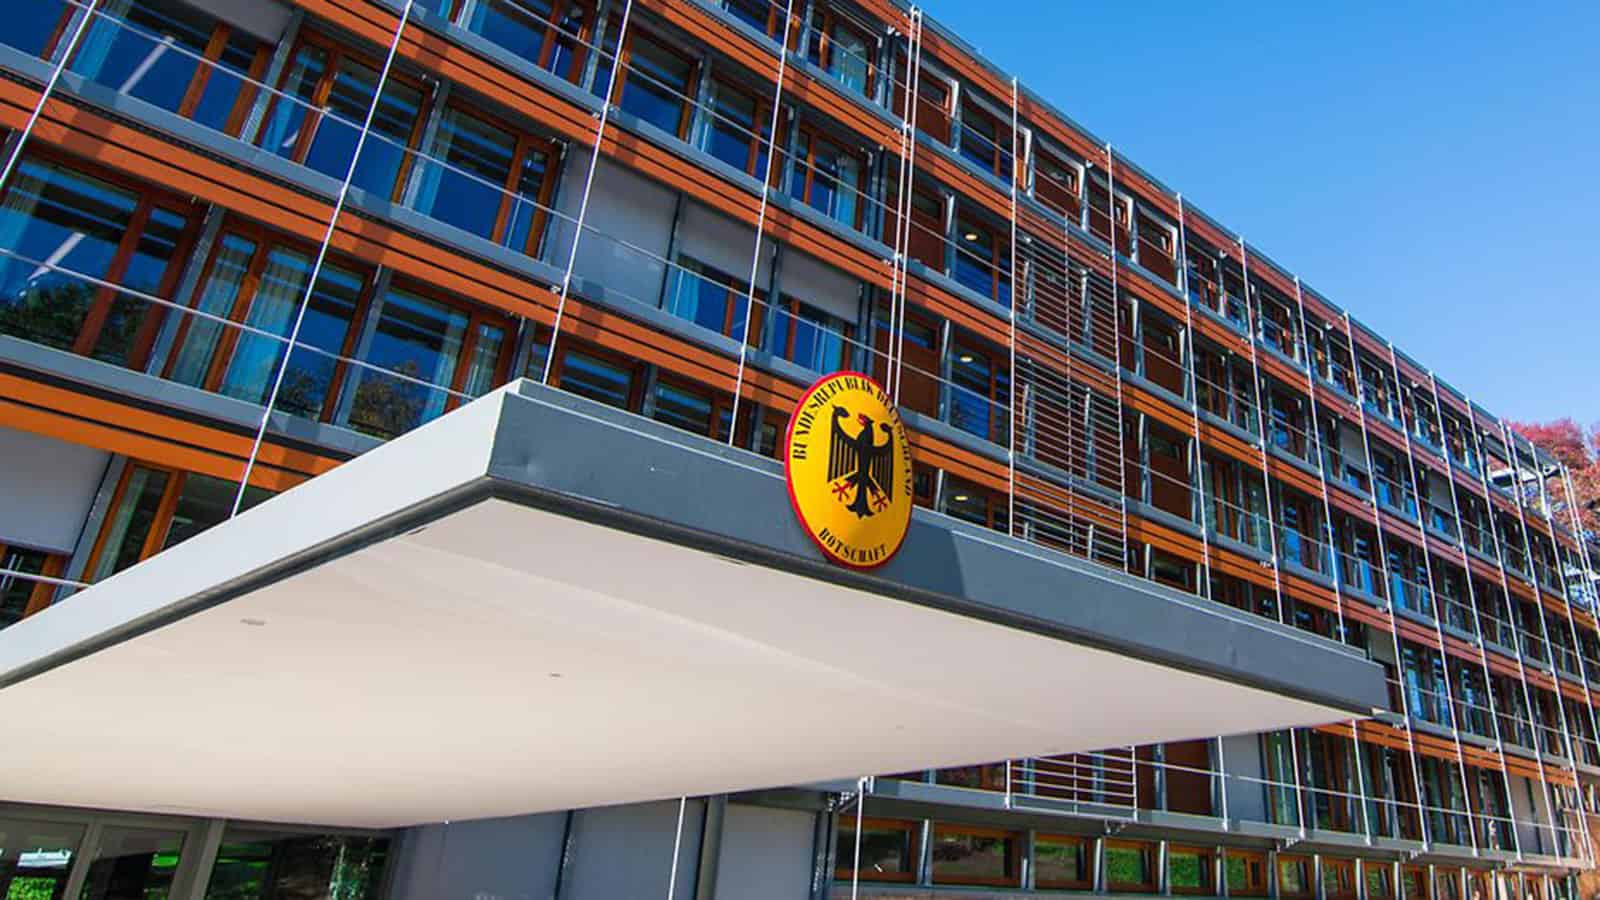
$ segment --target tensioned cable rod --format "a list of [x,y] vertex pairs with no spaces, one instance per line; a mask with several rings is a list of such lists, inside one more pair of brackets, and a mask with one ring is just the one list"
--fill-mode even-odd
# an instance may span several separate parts
[[[358,164],[395,60],[399,46],[414,0],[405,0],[360,133],[350,159],[296,313],[289,335],[290,346],[296,343],[324,264]],[[238,515],[276,402],[289,366],[291,355],[286,352],[280,363],[261,416],[230,512],[230,518]]]

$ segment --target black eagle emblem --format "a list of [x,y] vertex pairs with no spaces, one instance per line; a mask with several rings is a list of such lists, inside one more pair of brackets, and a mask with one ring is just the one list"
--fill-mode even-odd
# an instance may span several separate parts
[[876,423],[885,435],[883,444],[875,443],[874,421],[863,413],[856,417],[861,427],[854,437],[847,433],[842,422],[851,415],[845,407],[835,406],[833,410],[828,476],[836,496],[842,501],[854,490],[854,496],[846,507],[860,518],[870,517],[892,501],[894,433],[888,423]]

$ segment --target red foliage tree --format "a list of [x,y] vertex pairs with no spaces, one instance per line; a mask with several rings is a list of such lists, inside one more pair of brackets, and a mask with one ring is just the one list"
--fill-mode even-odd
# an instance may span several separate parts
[[[1591,534],[1600,534],[1600,425],[1584,428],[1569,417],[1542,423],[1512,423],[1512,428],[1531,442],[1561,461],[1569,470],[1583,528]],[[1565,514],[1566,494],[1557,481],[1547,487],[1553,492],[1552,501],[1561,515]]]

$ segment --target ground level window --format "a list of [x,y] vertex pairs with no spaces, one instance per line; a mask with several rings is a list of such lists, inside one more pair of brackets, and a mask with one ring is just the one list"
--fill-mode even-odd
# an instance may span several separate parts
[[1108,841],[1105,845],[1104,854],[1105,879],[1107,890],[1118,891],[1154,892],[1156,870],[1153,845],[1137,842]]
[[[129,463],[119,481],[109,510],[86,568],[91,582],[101,580],[225,520],[231,512],[237,483],[201,474],[177,472],[137,463]],[[271,492],[255,486],[246,489],[242,509],[248,509],[271,496]]]
[[386,838],[273,831],[252,828],[230,827],[223,839],[205,893],[206,900],[279,900],[283,898],[338,898],[342,900],[368,900],[377,896],[390,844]]
[[[917,852],[917,822],[893,820],[864,819],[860,832],[860,871],[860,880],[909,882],[915,880]],[[842,817],[837,835],[837,853],[836,878],[851,879],[857,838],[856,823],[852,817]]]
[[1091,888],[1091,874],[1087,859],[1088,839],[1080,837],[1039,835],[1035,838],[1034,855],[1034,875],[1036,886],[1042,888],[1087,890]]
[[1266,856],[1256,853],[1229,851],[1226,856],[1224,868],[1228,894],[1234,896],[1265,897],[1269,892]]
[[1280,856],[1277,861],[1278,893],[1280,897],[1309,897],[1315,894],[1315,885],[1312,875],[1312,862],[1309,858],[1293,856]]
[[53,589],[51,585],[27,576],[59,577],[64,569],[65,558],[45,551],[0,543],[0,587],[0,628],[4,628],[38,611],[48,605]]
[[932,850],[932,880],[937,884],[1018,886],[1020,882],[1019,840],[1016,834],[998,830],[936,825]]
[[1212,884],[1213,852],[1202,848],[1174,846],[1169,846],[1167,857],[1168,883],[1173,894],[1213,894]]

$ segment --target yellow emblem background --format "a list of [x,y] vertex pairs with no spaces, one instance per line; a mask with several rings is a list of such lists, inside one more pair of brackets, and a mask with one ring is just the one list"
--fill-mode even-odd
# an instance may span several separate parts
[[[824,554],[837,563],[854,568],[872,568],[886,563],[900,547],[908,528],[913,504],[913,475],[909,442],[900,415],[883,389],[869,376],[854,372],[839,372],[820,379],[802,397],[790,419],[785,442],[785,467],[791,502],[802,525]],[[858,492],[849,472],[838,478],[829,478],[837,408],[846,412],[839,420],[847,438],[860,441],[862,430],[870,426],[874,449],[887,452],[888,490],[882,494],[869,487],[864,503],[872,512],[864,517],[850,509]],[[871,426],[862,425],[861,416],[870,421]]]

